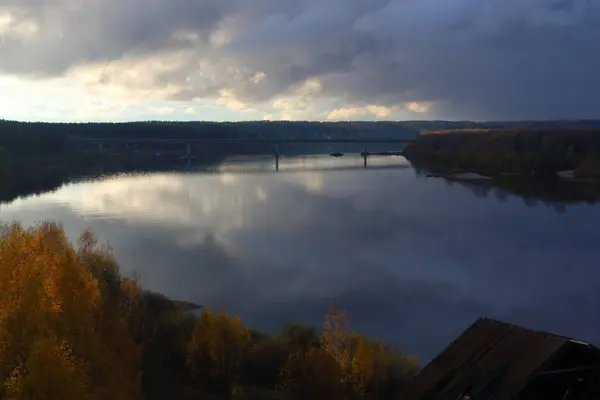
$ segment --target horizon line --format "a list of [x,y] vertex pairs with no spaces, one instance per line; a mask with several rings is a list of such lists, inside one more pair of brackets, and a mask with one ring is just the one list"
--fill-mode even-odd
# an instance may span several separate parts
[[596,118],[577,118],[571,119],[567,118],[551,119],[529,119],[499,120],[437,119],[401,120],[380,120],[376,121],[370,120],[341,120],[335,121],[313,120],[241,120],[237,121],[225,120],[221,121],[215,120],[158,120],[160,119],[144,120],[112,121],[46,121],[42,120],[36,121],[4,119],[0,117],[0,122],[9,123],[38,124],[74,124],[78,125],[91,124],[122,124],[145,123],[188,123],[233,124],[256,123],[262,123],[266,124],[273,123],[298,123],[333,124],[351,124],[355,123],[370,124],[385,124],[393,123],[397,124],[410,123],[436,122],[459,123],[475,123],[479,124],[500,123],[518,123],[571,122],[600,122],[600,117]]

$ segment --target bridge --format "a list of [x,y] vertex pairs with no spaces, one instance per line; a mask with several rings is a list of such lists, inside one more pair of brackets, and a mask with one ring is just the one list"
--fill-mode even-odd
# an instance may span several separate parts
[[169,143],[180,144],[195,143],[218,144],[240,143],[247,144],[289,144],[312,143],[316,144],[339,143],[351,143],[355,144],[366,143],[400,143],[402,144],[414,142],[414,139],[379,139],[306,139],[295,138],[283,139],[267,139],[245,138],[158,138],[154,137],[142,138],[129,138],[91,137],[71,136],[68,137],[72,140],[96,143],[113,142],[126,144],[143,143]]
[[93,144],[97,146],[99,153],[104,153],[104,143],[115,143],[134,146],[151,143],[158,144],[180,144],[185,145],[185,153],[189,164],[192,156],[192,144],[196,143],[207,144],[265,144],[274,146],[274,153],[276,164],[276,168],[278,169],[280,153],[279,150],[279,145],[286,144],[365,144],[365,150],[360,154],[364,159],[364,167],[367,168],[367,157],[372,154],[367,152],[366,145],[371,144],[383,143],[388,144],[401,144],[412,143],[416,139],[408,138],[400,138],[384,139],[380,138],[366,139],[342,138],[311,139],[295,138],[268,139],[264,138],[180,138],[154,137],[129,138],[119,137],[86,137],[69,135],[69,138],[74,141],[85,142]]

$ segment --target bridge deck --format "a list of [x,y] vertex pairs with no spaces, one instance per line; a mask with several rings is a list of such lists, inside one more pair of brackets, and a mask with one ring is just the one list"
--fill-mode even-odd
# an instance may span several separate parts
[[230,143],[244,143],[269,144],[302,143],[358,143],[409,143],[414,142],[414,139],[255,139],[233,138],[218,139],[204,138],[110,138],[88,137],[72,137],[70,138],[77,141],[96,142],[141,143],[181,143],[179,144],[194,143],[223,144]]

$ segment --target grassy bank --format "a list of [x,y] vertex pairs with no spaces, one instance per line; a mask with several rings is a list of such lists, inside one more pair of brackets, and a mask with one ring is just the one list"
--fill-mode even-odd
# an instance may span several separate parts
[[18,224],[3,227],[0,232],[0,398],[21,399],[198,399],[310,399],[397,398],[403,387],[417,371],[416,360],[383,343],[352,332],[345,312],[334,305],[326,315],[322,329],[292,324],[285,326],[279,334],[270,335],[248,328],[239,317],[204,309],[199,317],[188,310],[194,305],[171,300],[160,294],[144,290],[136,280],[122,277],[116,260],[108,247],[99,246],[93,234],[85,232],[76,246],[70,244],[61,227],[51,222],[26,229]]

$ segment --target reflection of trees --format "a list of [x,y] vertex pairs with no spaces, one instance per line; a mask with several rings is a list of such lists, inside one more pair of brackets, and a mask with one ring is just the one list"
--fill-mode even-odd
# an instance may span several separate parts
[[508,193],[502,189],[500,188],[495,188],[494,193],[495,197],[502,203],[506,202],[508,195]]
[[476,185],[471,187],[471,189],[474,195],[479,198],[485,198],[489,197],[489,192],[490,194],[491,189],[489,186],[485,185]]
[[[49,160],[43,157],[35,159],[25,158],[21,160],[14,160],[9,163],[4,163],[0,159],[0,204],[10,202],[16,198],[39,194],[55,190],[66,183],[80,180],[131,172],[159,172],[185,169],[185,162],[179,159],[158,159],[154,157],[130,158],[102,158],[92,155],[86,155],[75,158],[66,158],[58,160]],[[205,159],[195,160],[195,166],[210,165],[220,160],[220,158],[211,157]]]
[[524,204],[529,208],[533,208],[537,207],[538,203],[539,203],[538,199],[532,198],[525,198],[524,196],[523,200]]
[[470,190],[473,194],[479,198],[487,198],[492,190],[496,199],[501,202],[505,202],[510,195],[514,196],[522,199],[524,204],[529,208],[537,207],[541,202],[547,207],[551,208],[558,213],[565,213],[568,206],[583,203],[596,203],[600,198],[600,186],[589,183],[587,184],[581,183],[537,180],[512,177],[504,177],[491,180],[476,180],[470,181],[454,180],[443,178],[447,181],[452,181]]
[[[585,179],[596,180],[600,179],[600,159],[598,151],[600,144],[600,137],[595,130],[587,129],[595,126],[574,122],[565,126],[555,123],[518,127],[508,129],[498,128],[473,131],[469,130],[440,132],[436,134],[420,135],[415,142],[407,145],[403,155],[414,165],[418,165],[421,170],[432,171],[439,175],[451,175],[458,172],[477,172],[481,174],[494,177],[492,185],[516,196],[526,199],[538,199],[558,212],[564,212],[568,205],[585,202],[594,204],[600,197],[600,184],[582,181]],[[477,197],[484,197],[487,183],[477,182],[464,183]],[[568,182],[557,179],[557,173],[568,171],[579,180]],[[536,206],[533,202],[525,201],[528,207]],[[498,200],[503,201],[500,193],[495,193]],[[535,179],[530,176],[533,172]]]
[[422,169],[417,166],[413,165],[413,171],[415,172],[415,176],[418,178],[422,178],[426,176],[426,171]]

